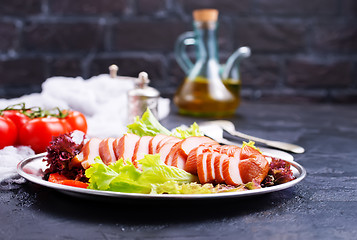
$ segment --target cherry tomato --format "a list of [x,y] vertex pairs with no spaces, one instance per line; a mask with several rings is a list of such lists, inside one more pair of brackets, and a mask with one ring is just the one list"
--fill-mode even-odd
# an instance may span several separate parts
[[64,118],[69,124],[72,128],[71,131],[78,130],[79,130],[85,133],[87,132],[87,124],[85,116],[80,112],[76,111],[69,111],[67,117]]
[[30,146],[36,153],[45,152],[47,147],[54,136],[58,136],[58,135],[66,133],[68,130],[68,125],[62,120],[58,118],[54,117],[45,117],[43,118],[35,118],[27,122],[27,124],[22,127],[19,131],[19,141],[21,145]]
[[[3,111],[3,116],[7,117],[13,121],[13,122],[16,126],[18,130],[22,128],[22,126],[26,124],[30,119],[29,117],[17,110],[5,110],[7,111]],[[19,139],[17,136],[16,144],[19,144]]]
[[18,128],[20,128],[30,120],[30,118],[24,114],[16,110],[5,110],[7,111],[3,111],[3,116],[10,118],[15,124]]
[[0,116],[0,149],[5,148],[3,147],[14,145],[16,141],[17,135],[17,130],[16,126],[12,121],[12,120],[4,116]]
[[[35,107],[36,108],[26,108],[24,103],[22,104],[16,104],[0,110],[0,116],[7,117],[12,121],[12,125],[15,125],[16,135],[15,143],[13,141],[13,137],[8,137],[11,128],[6,123],[2,123],[1,127],[0,144],[1,147],[17,144],[18,145],[25,145],[29,146],[37,153],[46,151],[46,149],[53,137],[76,130],[79,130],[87,134],[87,124],[85,116],[81,113],[77,111],[61,110],[59,108],[55,108],[50,111]],[[53,113],[54,109],[59,111],[57,113]]]
[[58,119],[62,124],[64,128],[64,132],[66,133],[74,131],[73,130],[72,126],[70,124],[66,119],[67,118],[58,118]]

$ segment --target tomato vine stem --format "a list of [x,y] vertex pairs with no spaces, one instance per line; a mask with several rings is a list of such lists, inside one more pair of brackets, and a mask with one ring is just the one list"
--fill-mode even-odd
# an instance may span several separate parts
[[23,102],[16,104],[10,105],[4,108],[5,109],[0,109],[0,115],[3,115],[4,110],[5,111],[11,111],[9,110],[17,111],[23,114],[32,119],[37,118],[51,117],[62,118],[60,119],[65,118],[68,116],[69,112],[68,110],[62,110],[58,107],[53,108],[48,110],[42,109],[42,108],[38,106],[30,107],[26,107],[26,104]]

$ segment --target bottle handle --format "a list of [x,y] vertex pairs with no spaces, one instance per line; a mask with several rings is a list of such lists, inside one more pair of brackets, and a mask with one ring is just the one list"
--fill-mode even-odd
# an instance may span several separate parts
[[232,71],[236,71],[237,78],[239,75],[239,73],[237,69],[238,66],[237,65],[243,58],[247,58],[250,57],[251,53],[251,49],[248,47],[244,46],[239,48],[228,58],[228,59],[223,70],[222,77],[222,79],[228,79],[230,74]]
[[176,60],[179,65],[187,75],[188,75],[194,64],[192,62],[188,56],[186,50],[186,46],[193,45],[197,44],[196,43],[195,36],[194,32],[190,31],[191,32],[186,32],[180,35],[177,40],[175,46],[175,56]]

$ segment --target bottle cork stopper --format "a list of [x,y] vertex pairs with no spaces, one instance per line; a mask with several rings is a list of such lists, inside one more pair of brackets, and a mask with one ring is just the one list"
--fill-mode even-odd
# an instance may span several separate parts
[[117,65],[113,64],[114,65],[109,66],[109,70],[110,76],[111,78],[115,78],[117,77],[117,73],[119,69]]
[[219,13],[217,9],[198,9],[193,11],[193,17],[195,21],[208,22],[217,21],[218,19],[218,15]]

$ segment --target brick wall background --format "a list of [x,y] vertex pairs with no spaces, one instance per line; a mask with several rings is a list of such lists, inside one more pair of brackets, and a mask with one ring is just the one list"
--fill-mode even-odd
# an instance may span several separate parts
[[121,75],[135,76],[142,70],[148,71],[153,86],[159,89],[164,96],[171,96],[185,75],[176,63],[173,53],[175,40],[180,33],[192,30],[192,10],[199,8],[218,8],[220,12],[219,47],[222,63],[237,48],[244,45],[251,46],[253,56],[241,63],[243,87],[243,97],[247,99],[257,99],[267,101],[295,101],[349,103],[357,103],[357,1],[353,0],[202,0],[76,0],[0,0],[0,97],[10,98],[41,90],[41,83],[47,78],[53,76],[81,76],[85,78],[108,72],[108,66],[113,63],[119,66]]

